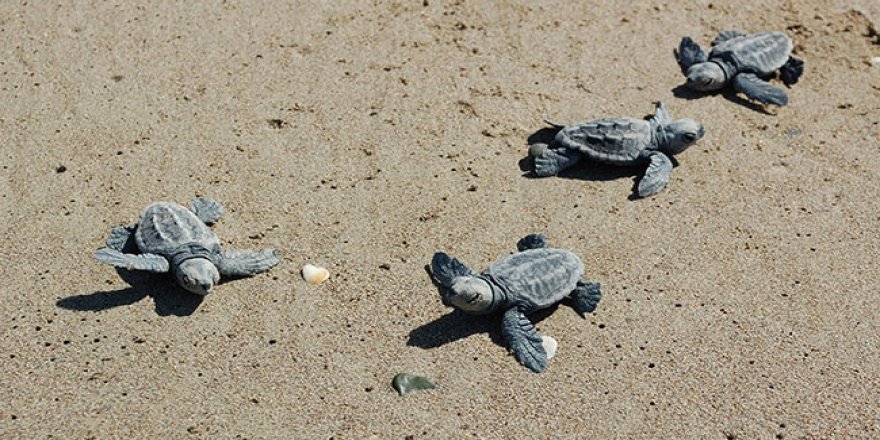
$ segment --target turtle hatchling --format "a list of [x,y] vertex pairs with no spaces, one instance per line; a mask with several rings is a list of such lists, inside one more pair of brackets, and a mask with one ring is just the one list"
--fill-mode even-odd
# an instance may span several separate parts
[[533,312],[553,306],[566,298],[570,299],[572,306],[581,316],[594,311],[601,297],[600,284],[583,280],[584,265],[576,255],[566,250],[547,248],[544,237],[533,233],[517,242],[518,252],[497,261],[479,275],[457,260],[442,252],[435,253],[431,267],[432,276],[439,288],[443,304],[473,315],[485,315],[500,311],[502,315],[501,330],[505,343],[518,361],[534,372],[541,372],[547,367],[548,355],[543,344],[543,339],[527,316]]
[[708,55],[689,37],[685,37],[681,40],[677,53],[678,61],[687,78],[686,85],[693,90],[702,91],[713,91],[721,89],[730,84],[737,91],[758,102],[783,106],[788,103],[788,97],[784,90],[765,81],[779,70],[779,77],[787,87],[797,83],[804,70],[804,62],[792,56],[793,44],[790,38],[780,32],[766,32],[747,35],[735,30],[728,30],[720,33],[711,44],[712,48]]
[[172,202],[160,202],[152,204],[144,209],[137,223],[115,227],[106,240],[107,247],[97,250],[94,255],[99,262],[130,270],[140,270],[158,273],[173,272],[180,286],[194,294],[207,295],[220,280],[220,276],[239,277],[251,276],[268,270],[280,261],[273,249],[250,251],[229,249],[221,251],[219,239],[208,226],[216,222],[224,212],[222,206],[210,198],[195,198],[190,209]]
[[623,117],[609,118],[566,126],[546,121],[559,131],[550,145],[538,143],[531,146],[528,153],[534,158],[534,173],[540,177],[555,175],[578,162],[584,156],[598,162],[626,166],[648,164],[647,171],[640,181],[637,190],[638,197],[648,197],[661,191],[668,183],[673,166],[670,156],[681,153],[705,135],[705,131],[702,125],[691,119],[671,120],[663,102],[657,102],[654,116],[647,119],[640,119]]

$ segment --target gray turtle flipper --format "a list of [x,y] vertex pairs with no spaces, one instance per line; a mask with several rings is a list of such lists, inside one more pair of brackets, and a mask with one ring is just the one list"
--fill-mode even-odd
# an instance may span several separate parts
[[198,218],[208,225],[210,225],[217,222],[224,213],[224,208],[218,202],[213,199],[205,197],[196,197],[192,202],[191,208]]
[[581,317],[585,317],[585,314],[593,312],[601,299],[601,287],[599,283],[590,282],[581,280],[577,284],[577,288],[571,293],[569,297],[572,303],[572,307]]
[[656,102],[655,114],[649,119],[658,125],[666,124],[672,121],[665,106],[665,105],[662,101]]
[[123,268],[129,270],[139,270],[157,273],[161,273],[168,272],[170,267],[169,263],[164,257],[154,254],[124,254],[114,249],[108,248],[103,248],[95,251],[95,257],[99,262],[112,265],[119,268]]
[[733,89],[763,104],[772,104],[781,106],[788,104],[788,97],[783,90],[763,80],[753,73],[741,73],[733,77]]
[[542,235],[538,234],[531,234],[526,236],[517,242],[517,248],[519,252],[526,250],[532,249],[547,248],[547,242],[546,238]]
[[126,226],[118,226],[113,228],[105,241],[108,248],[123,253],[132,253],[137,251],[137,245],[135,241],[134,236],[137,227],[137,223],[133,223]]
[[739,31],[735,30],[727,30],[720,32],[718,36],[711,42],[711,46],[715,46],[723,42],[733,38],[745,36],[745,34]]
[[565,148],[549,148],[537,157],[534,157],[534,170],[536,175],[540,177],[544,177],[556,175],[563,170],[572,166],[582,158],[582,153]]
[[544,119],[544,122],[552,127],[557,130],[565,129],[565,125],[563,124],[548,120],[549,119]]
[[460,276],[472,276],[476,275],[472,270],[456,259],[443,252],[439,252],[434,254],[431,265],[431,271],[434,278],[443,286],[451,286],[453,279]]
[[548,357],[542,343],[542,338],[532,323],[519,308],[511,308],[504,312],[502,320],[502,335],[509,348],[520,363],[534,372],[539,373],[545,369],[548,361]]
[[264,272],[278,264],[280,260],[273,249],[263,249],[259,251],[252,251],[232,249],[228,249],[221,252],[217,260],[216,265],[221,275],[228,276],[239,277],[250,276]]
[[790,57],[788,61],[780,69],[780,78],[787,87],[797,83],[804,70],[804,61],[794,57]]
[[688,69],[694,64],[706,62],[708,60],[708,56],[698,44],[694,40],[689,37],[683,37],[676,54],[679,64],[684,74],[686,74]]
[[647,197],[655,194],[662,190],[668,182],[673,168],[673,165],[669,157],[659,152],[655,152],[649,156],[650,162],[645,174],[640,181],[638,185],[637,192],[639,197]]

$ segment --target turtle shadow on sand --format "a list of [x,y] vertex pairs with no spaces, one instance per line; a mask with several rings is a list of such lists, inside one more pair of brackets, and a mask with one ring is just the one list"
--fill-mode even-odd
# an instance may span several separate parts
[[[632,201],[639,200],[637,192],[638,185],[645,171],[645,166],[625,166],[611,165],[598,162],[583,157],[579,162],[570,168],[564,170],[554,177],[568,179],[588,181],[609,181],[624,178],[634,179],[628,199]],[[528,137],[527,141],[529,145],[540,143],[548,145],[552,143],[556,134],[560,130],[550,127],[545,127],[538,130]],[[522,177],[529,179],[544,179],[548,177],[539,177],[534,174],[534,162],[531,156],[527,155],[518,162],[519,169],[524,173]],[[675,157],[669,157],[676,168],[679,164]]]
[[57,306],[68,310],[96,312],[122,306],[132,305],[146,297],[152,297],[157,315],[162,316],[191,316],[202,302],[204,297],[187,292],[176,284],[172,278],[166,274],[151,274],[123,269],[115,269],[119,275],[131,287],[107,291],[97,291],[90,294],[82,294],[70,296],[56,301]]
[[[202,302],[205,297],[187,292],[176,283],[172,276],[166,273],[158,274],[120,268],[115,268],[117,273],[130,287],[122,289],[107,291],[97,291],[90,294],[83,294],[70,296],[56,301],[57,306],[68,310],[96,312],[122,306],[132,305],[146,297],[152,297],[157,315],[162,316],[187,316],[192,315]],[[136,254],[140,253],[135,242],[134,236],[131,234],[119,250],[128,253]]]
[[[500,314],[478,315],[470,315],[454,308],[451,312],[412,330],[406,345],[426,349],[437,348],[444,345],[476,334],[487,333],[493,342],[500,347],[507,349],[500,331]],[[532,322],[536,324],[548,317],[557,309],[559,305],[555,305],[549,308],[540,310],[528,316]],[[425,270],[430,275],[430,266],[426,265]],[[439,287],[436,299],[440,300]],[[432,282],[436,285],[436,281],[431,277]]]
[[747,108],[753,111],[767,115],[774,116],[774,113],[768,111],[766,106],[760,104],[743,98],[735,91],[728,87],[717,91],[705,92],[699,92],[688,88],[684,83],[673,88],[671,91],[675,97],[687,100],[694,100],[709,96],[713,96],[720,95],[729,101]]

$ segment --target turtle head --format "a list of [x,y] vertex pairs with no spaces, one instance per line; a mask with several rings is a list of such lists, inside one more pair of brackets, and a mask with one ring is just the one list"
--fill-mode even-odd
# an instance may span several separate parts
[[667,124],[662,127],[664,133],[665,143],[662,149],[665,152],[674,155],[682,152],[695,143],[704,136],[705,130],[703,126],[697,122],[691,119],[680,119]]
[[725,85],[727,77],[724,71],[718,63],[710,62],[703,62],[691,66],[687,71],[687,77],[686,86],[694,90],[701,91],[712,91],[720,89]]
[[488,282],[480,278],[471,276],[461,276],[455,277],[443,296],[443,303],[470,314],[486,314],[492,312],[496,307],[495,295],[491,287]]
[[218,269],[211,261],[205,258],[191,258],[180,263],[175,271],[175,275],[179,283],[183,288],[192,293],[204,296],[211,292],[212,288],[219,282],[220,276]]

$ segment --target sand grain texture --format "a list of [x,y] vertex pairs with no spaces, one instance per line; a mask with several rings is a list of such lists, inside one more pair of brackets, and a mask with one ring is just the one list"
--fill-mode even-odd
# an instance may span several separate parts
[[[2,290],[0,336],[0,438],[545,438],[880,438],[880,338],[878,328],[880,229],[880,68],[869,61],[880,54],[876,3],[814,0],[746,2],[735,8],[706,2],[491,2],[430,0],[424,2],[237,2],[175,7],[165,2],[0,2],[0,246]],[[605,299],[585,321],[563,306],[537,326],[558,340],[561,349],[544,374],[529,373],[499,346],[496,321],[448,314],[424,270],[434,251],[445,250],[478,270],[515,249],[516,240],[534,231],[583,257],[590,279],[603,283]],[[201,303],[160,277],[119,273],[91,258],[111,228],[134,220],[145,205],[161,199],[187,203],[195,194],[213,196],[227,207],[215,229],[226,246],[280,249],[284,260],[267,274],[223,284]],[[707,137],[681,156],[668,188],[650,200],[627,201],[638,170],[581,164],[564,178],[526,179],[518,165],[544,117],[563,122],[649,114],[661,98],[674,116],[702,120]],[[808,70],[789,92],[792,104],[770,115],[720,95],[683,100],[672,92],[684,82],[671,52],[685,34],[706,46],[719,30],[786,30]],[[389,382],[401,370],[430,377],[439,387],[399,398]],[[304,284],[298,270],[308,261],[328,267],[333,277],[319,287]]]

